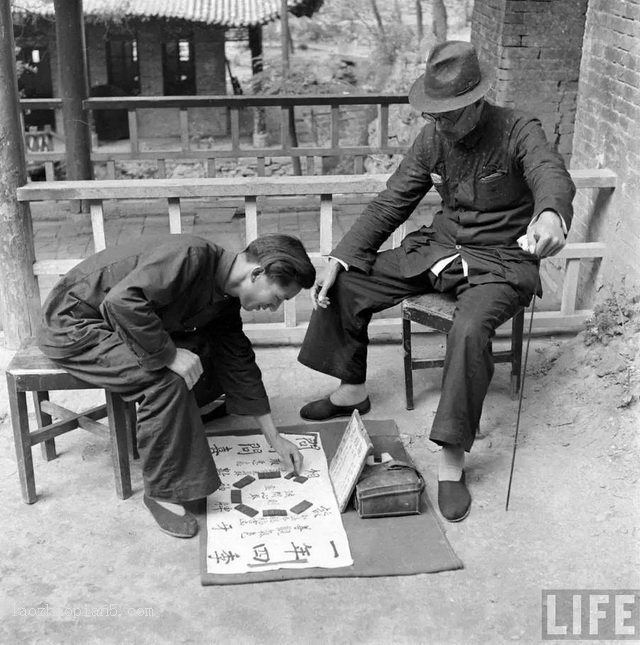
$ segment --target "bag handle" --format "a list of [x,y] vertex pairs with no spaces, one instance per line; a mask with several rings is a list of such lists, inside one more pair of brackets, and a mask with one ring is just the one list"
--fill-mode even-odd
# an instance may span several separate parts
[[386,470],[392,471],[393,470],[401,470],[406,469],[411,470],[416,473],[420,481],[421,490],[425,488],[425,483],[422,475],[414,465],[404,461],[393,459],[390,461],[380,465]]

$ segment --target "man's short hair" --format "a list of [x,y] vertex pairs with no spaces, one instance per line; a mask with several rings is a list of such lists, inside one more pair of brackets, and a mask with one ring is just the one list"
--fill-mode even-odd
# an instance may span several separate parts
[[270,279],[285,287],[294,282],[307,290],[314,285],[316,271],[301,241],[295,237],[283,234],[270,234],[258,237],[247,246],[244,252],[251,261],[258,262]]

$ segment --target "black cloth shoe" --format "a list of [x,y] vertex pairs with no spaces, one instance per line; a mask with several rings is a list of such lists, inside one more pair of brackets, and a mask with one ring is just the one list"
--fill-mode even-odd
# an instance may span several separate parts
[[198,523],[193,514],[185,510],[185,515],[178,515],[172,512],[145,494],[143,497],[144,504],[148,508],[161,530],[171,536],[181,538],[192,538],[198,533]]
[[204,414],[201,414],[201,418],[202,422],[206,424],[207,422],[227,416],[229,414],[226,407],[226,403],[223,401],[222,403],[212,410]]
[[338,417],[343,417],[350,416],[356,408],[360,414],[366,414],[371,408],[369,397],[357,404],[353,405],[339,406],[332,403],[329,397],[311,402],[302,407],[300,411],[300,415],[304,420],[318,421],[322,421]]
[[471,501],[471,497],[466,485],[464,470],[459,481],[438,481],[438,506],[443,517],[450,522],[456,522],[464,520],[470,512]]

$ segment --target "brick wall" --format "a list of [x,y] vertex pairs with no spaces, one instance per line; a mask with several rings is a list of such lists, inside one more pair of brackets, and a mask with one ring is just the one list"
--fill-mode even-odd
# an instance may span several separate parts
[[[138,24],[136,29],[138,45],[138,52],[140,79],[140,94],[148,96],[163,96],[163,88],[162,48],[163,36],[162,22],[157,21],[146,21]],[[164,109],[160,110],[145,109],[137,111],[138,119],[139,137],[145,137],[180,136],[178,111]]]
[[519,108],[532,113],[540,118],[548,138],[568,162],[572,149],[573,125],[576,107],[582,41],[587,0],[476,0],[473,10],[471,40],[477,48],[482,59],[490,63],[496,71],[496,77],[489,98],[500,105]]
[[[201,27],[194,29],[194,41],[196,68],[196,83],[197,93],[201,95],[226,95],[225,38],[225,29],[217,26],[210,27]],[[229,130],[229,124],[228,109],[198,109],[190,110],[190,124],[195,133],[201,133],[205,136],[214,136],[225,135]]]
[[[640,287],[640,4],[637,0],[590,0],[587,15],[572,160],[573,168],[610,168],[618,174],[618,185],[609,196],[589,191],[580,191],[574,203],[575,215],[570,238],[576,241],[605,241],[609,250],[597,278],[598,283],[610,283],[618,287],[624,280],[631,289]],[[599,284],[590,284],[591,289]]]

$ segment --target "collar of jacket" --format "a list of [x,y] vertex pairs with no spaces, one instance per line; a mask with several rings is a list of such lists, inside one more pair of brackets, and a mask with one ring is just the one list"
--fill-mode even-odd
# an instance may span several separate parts
[[224,285],[226,284],[229,274],[238,254],[233,252],[228,251],[221,247],[217,247],[220,249],[221,253],[215,273],[212,291],[212,301],[218,297],[228,298],[229,296],[224,291]]

